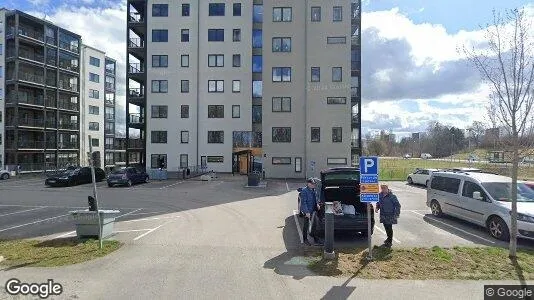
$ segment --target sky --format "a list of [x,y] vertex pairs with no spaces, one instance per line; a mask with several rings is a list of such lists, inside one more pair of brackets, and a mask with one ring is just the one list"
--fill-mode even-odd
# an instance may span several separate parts
[[[363,135],[383,130],[392,131],[399,137],[406,136],[413,132],[425,131],[430,121],[438,121],[447,125],[466,128],[475,120],[486,122],[488,118],[485,108],[490,90],[481,80],[480,75],[456,49],[464,45],[476,45],[484,42],[483,29],[492,19],[492,10],[502,11],[509,8],[530,7],[532,1],[516,0],[363,0],[362,29],[362,127]],[[119,106],[117,112],[118,122],[124,123],[125,87],[125,53],[126,1],[122,0],[0,0],[0,7],[15,8],[49,20],[81,35],[85,44],[101,49],[118,61],[117,99]]]

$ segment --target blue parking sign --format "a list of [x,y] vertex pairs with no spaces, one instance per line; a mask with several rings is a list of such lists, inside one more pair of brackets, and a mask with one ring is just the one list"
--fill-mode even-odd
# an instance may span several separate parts
[[379,194],[361,194],[360,197],[360,202],[365,203],[371,203],[378,202],[379,200]]
[[378,175],[378,157],[360,157],[360,174],[365,175]]

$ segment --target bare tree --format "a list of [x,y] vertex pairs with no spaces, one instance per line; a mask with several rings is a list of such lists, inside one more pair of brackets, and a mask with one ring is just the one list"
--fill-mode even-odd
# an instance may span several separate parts
[[485,37],[487,44],[482,50],[474,47],[468,48],[464,46],[461,50],[480,73],[482,78],[491,88],[488,110],[490,114],[489,118],[505,128],[510,137],[508,145],[513,154],[511,175],[512,179],[511,196],[511,225],[509,231],[505,222],[496,219],[490,226],[501,226],[503,230],[510,232],[509,256],[516,259],[517,241],[517,183],[519,162],[526,150],[530,150],[533,141],[525,138],[532,134],[533,126],[531,114],[534,103],[533,91],[534,73],[534,61],[532,27],[523,9],[512,9],[502,13],[493,12],[493,21],[485,30]]

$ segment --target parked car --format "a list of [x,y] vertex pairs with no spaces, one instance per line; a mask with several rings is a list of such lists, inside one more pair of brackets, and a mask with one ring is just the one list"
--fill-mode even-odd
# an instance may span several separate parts
[[431,159],[432,157],[432,155],[428,153],[422,153],[420,157],[422,159]]
[[479,160],[479,157],[475,154],[469,154],[468,159],[469,162],[474,162]]
[[417,169],[412,173],[408,174],[407,179],[408,184],[414,184],[428,186],[429,181],[431,176],[433,172],[438,171],[438,169]]
[[[481,226],[485,227],[494,238],[505,241],[509,240],[511,219],[511,203],[510,196],[512,187],[511,178],[494,174],[480,173],[434,172],[431,178],[430,187],[427,191],[427,204],[434,216],[438,217],[444,214],[450,215]],[[534,240],[534,191],[524,183],[517,182],[518,237]]]
[[532,189],[534,190],[534,182],[525,182],[525,186],[526,185]]
[[[304,187],[302,187],[297,189],[298,193],[297,198],[297,207],[298,215],[299,217],[303,217],[304,215],[300,210],[301,205],[300,204],[301,199],[300,198],[300,193]],[[319,199],[320,195],[319,192],[321,189],[321,180],[318,178],[312,178],[314,181],[316,185],[316,195]]]
[[[93,182],[92,181],[91,167],[71,167],[66,170],[60,174],[48,177],[45,181],[45,185],[50,186],[71,186],[89,183]],[[98,183],[105,179],[105,172],[100,168],[95,168],[95,179]]]
[[145,183],[149,181],[149,175],[145,172],[137,169],[133,167],[127,167],[113,172],[108,176],[107,181],[108,187],[112,187],[116,185],[122,185],[131,186],[138,183]]
[[343,205],[348,205],[353,206],[353,214],[346,214],[334,215],[334,230],[344,232],[360,233],[365,236],[373,233],[374,223],[374,210],[372,210],[371,220],[372,224],[370,233],[368,232],[367,215],[367,203],[360,202],[360,172],[359,168],[349,167],[342,167],[340,168],[333,168],[321,171],[321,187],[318,191],[321,205],[321,209],[315,215],[313,222],[317,225],[313,227],[315,236],[323,237],[325,228],[325,202],[334,202],[338,201]]
[[10,178],[10,174],[9,171],[8,171],[4,169],[0,169],[0,179],[5,180],[9,179]]
[[403,157],[403,159],[410,159],[411,157],[411,155],[409,154],[405,154]]

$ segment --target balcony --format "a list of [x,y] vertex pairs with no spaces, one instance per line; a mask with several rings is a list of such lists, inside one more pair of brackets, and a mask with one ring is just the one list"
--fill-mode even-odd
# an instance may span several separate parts
[[46,39],[46,43],[49,45],[56,46],[56,38],[51,36],[46,36],[45,39]]
[[44,83],[44,76],[42,75],[29,73],[27,72],[19,72],[18,77],[19,80],[29,82],[43,85]]
[[136,12],[132,13],[130,13],[128,17],[128,22],[131,23],[144,23],[144,19],[143,17],[140,13]]
[[79,53],[79,49],[78,45],[74,44],[71,43],[66,41],[62,41],[60,39],[59,43],[59,46],[60,48],[71,52],[78,53]]
[[351,139],[351,147],[354,148],[359,148],[359,143],[358,139]]
[[128,96],[133,97],[144,97],[144,94],[142,89],[140,88],[130,88],[129,91]]
[[143,149],[144,147],[144,141],[140,139],[129,139],[128,142],[128,148],[131,149]]
[[45,147],[46,145],[46,149],[57,149],[57,143],[54,139],[53,141],[47,141]]
[[29,51],[25,51],[19,50],[19,58],[20,58],[33,61],[40,63],[44,63],[44,55],[42,54],[37,53]]
[[78,130],[79,126],[79,124],[78,123],[68,122],[62,122],[62,120],[61,119],[58,125],[58,129],[69,130]]
[[114,101],[112,100],[106,99],[105,101],[105,105],[110,106],[114,106]]
[[139,114],[130,114],[129,117],[129,123],[130,127],[140,129],[142,128],[144,121],[144,117]]
[[78,85],[76,84],[72,84],[72,83],[61,80],[60,79],[58,87],[62,89],[74,92],[78,92]]
[[49,86],[56,87],[57,85],[57,79],[54,77],[47,77],[46,80],[46,85]]
[[18,149],[45,149],[45,141],[26,140],[19,140],[18,147]]
[[7,126],[14,126],[18,125],[20,127],[35,127],[40,128],[44,127],[44,119],[42,118],[18,118],[17,120],[18,124],[15,124],[15,119],[11,119],[7,120]]
[[108,121],[113,121],[115,120],[115,116],[114,114],[110,114],[106,113],[105,115],[105,119]]
[[63,149],[61,150],[70,149],[68,150],[73,149],[77,150],[79,147],[78,143],[74,142],[60,142],[58,145],[58,149]]
[[357,113],[352,113],[351,116],[351,121],[352,125],[356,125],[360,123],[359,114]]
[[[54,119],[47,119],[46,122],[46,128],[51,129],[57,129],[56,120]],[[55,145],[52,147],[50,148],[55,148]]]
[[44,34],[45,33],[34,30],[34,29],[22,26],[19,26],[17,31],[14,27],[12,27],[8,28],[7,33],[9,35],[13,35],[16,31],[18,35],[42,42],[44,42]]
[[78,103],[74,103],[69,101],[59,101],[58,104],[58,108],[61,109],[66,110],[77,111],[79,110],[78,105]]
[[128,70],[130,74],[140,74],[144,73],[144,69],[142,64],[138,63],[130,63],[129,66]]
[[[42,96],[32,97],[34,96],[21,97],[19,94],[18,100],[19,101],[17,101],[19,105],[29,105],[40,106],[44,106],[44,99]],[[14,96],[8,98],[8,101],[14,103],[15,98]],[[9,98],[13,98],[14,99],[9,99]]]
[[59,67],[62,69],[67,70],[72,72],[77,73],[79,72],[79,68],[78,65],[70,64],[72,63],[68,62],[60,60],[59,63]]
[[106,66],[105,70],[105,74],[108,75],[114,76],[116,75],[115,73],[115,69],[114,67],[110,67]]
[[115,90],[115,86],[114,83],[106,82],[105,83],[105,89],[109,91],[113,91]]
[[128,47],[131,48],[144,48],[144,41],[140,38],[130,38],[129,40]]
[[46,107],[55,108],[56,108],[57,104],[56,98],[54,97],[47,97],[45,101],[45,103]]
[[352,36],[351,37],[351,44],[356,46],[360,46],[360,37],[358,35],[354,35]]

